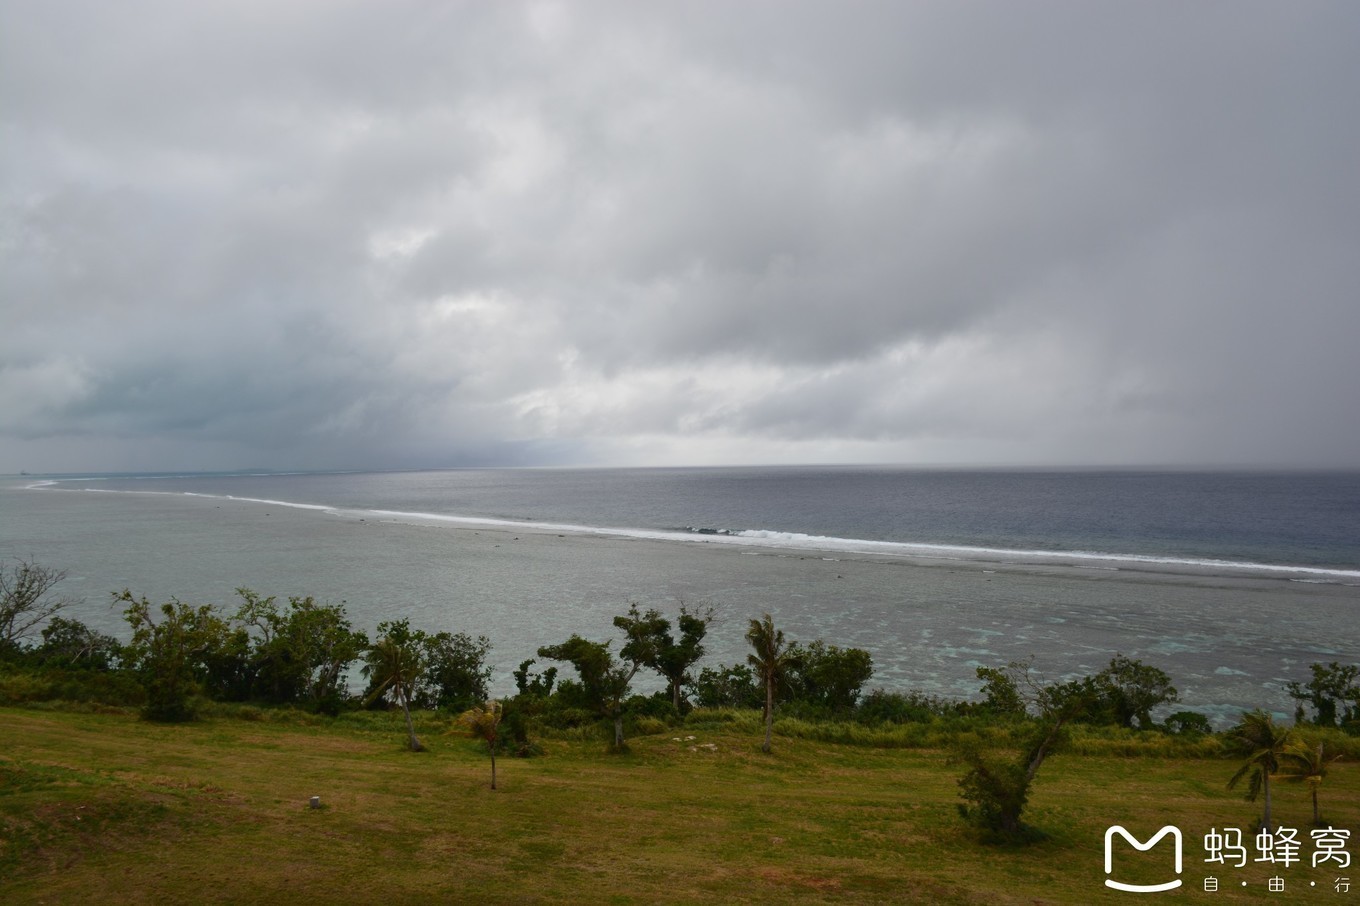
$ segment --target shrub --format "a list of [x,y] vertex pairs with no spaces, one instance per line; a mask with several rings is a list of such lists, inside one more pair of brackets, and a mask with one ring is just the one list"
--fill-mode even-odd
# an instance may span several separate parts
[[532,741],[529,734],[532,717],[539,703],[536,699],[521,695],[504,701],[500,729],[499,747],[502,752],[517,757],[531,757],[542,754],[542,748]]
[[735,664],[703,669],[698,678],[692,685],[694,699],[701,708],[747,708],[764,709],[764,691],[750,667],[742,664]]
[[896,724],[929,722],[933,719],[957,713],[957,707],[955,703],[916,691],[904,694],[875,689],[862,698],[855,710],[855,718],[865,724],[890,723]]
[[673,724],[679,721],[680,716],[668,694],[664,691],[648,696],[636,695],[629,698],[625,706],[628,713],[640,717],[646,717],[654,719],[666,724]]
[[791,645],[787,653],[790,663],[787,681],[788,696],[793,700],[813,703],[831,711],[847,711],[855,706],[863,686],[871,678],[873,671],[872,658],[867,651],[855,648],[842,648],[817,640],[805,645],[798,643]]
[[75,669],[56,667],[34,667],[28,669],[8,668],[0,672],[0,704],[21,704],[58,700],[93,703],[122,707],[143,705],[146,701],[146,694],[137,678],[128,672]]
[[1168,716],[1164,723],[1166,732],[1174,735],[1193,736],[1211,735],[1213,731],[1212,726],[1206,716],[1197,712],[1189,711],[1178,711]]
[[45,701],[54,697],[53,685],[49,680],[29,672],[0,672],[0,704],[11,705]]
[[1023,825],[1020,819],[1027,801],[1032,778],[1028,773],[1024,763],[1011,760],[1002,760],[987,756],[977,749],[965,748],[958,753],[957,760],[970,768],[959,781],[960,795],[968,803],[957,806],[962,817],[982,830],[987,837],[1002,840],[1031,839],[1041,836],[1035,831]]

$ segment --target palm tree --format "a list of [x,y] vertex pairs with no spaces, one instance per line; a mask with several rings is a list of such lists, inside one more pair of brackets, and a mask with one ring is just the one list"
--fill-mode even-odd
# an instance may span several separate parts
[[748,663],[755,668],[765,685],[766,697],[764,714],[765,718],[765,734],[762,751],[768,754],[771,750],[774,700],[774,691],[777,683],[781,682],[790,663],[789,653],[782,631],[776,630],[770,615],[765,613],[762,620],[751,619],[745,638],[755,651],[748,656]]
[[413,689],[424,669],[420,651],[414,639],[408,638],[409,633],[402,631],[405,621],[400,621],[370,647],[366,653],[362,674],[369,679],[371,691],[364,703],[369,705],[390,689],[402,707],[408,731],[410,751],[422,751],[423,747],[417,738],[410,713],[410,704]]
[[1246,761],[1227,783],[1228,788],[1233,790],[1244,777],[1250,779],[1245,799],[1253,801],[1264,792],[1264,810],[1262,828],[1271,827],[1271,804],[1270,777],[1279,771],[1281,757],[1292,739],[1292,729],[1275,724],[1271,715],[1259,709],[1251,712],[1244,712],[1241,721],[1227,733],[1227,744],[1236,753],[1245,757]]
[[496,750],[499,743],[499,733],[498,728],[503,716],[503,708],[500,701],[488,700],[484,707],[475,705],[460,716],[459,720],[468,730],[473,737],[483,740],[487,745],[491,760],[491,789],[496,790]]
[[1282,754],[1281,774],[1284,780],[1291,782],[1305,782],[1309,785],[1313,808],[1313,825],[1321,826],[1318,799],[1318,788],[1328,772],[1328,766],[1341,758],[1340,754],[1326,755],[1324,751],[1324,744],[1320,742],[1314,747],[1299,743],[1290,744]]

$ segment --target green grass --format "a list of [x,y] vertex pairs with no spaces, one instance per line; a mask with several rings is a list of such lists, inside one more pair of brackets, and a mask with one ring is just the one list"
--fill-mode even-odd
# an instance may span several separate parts
[[[450,734],[452,723],[425,714],[418,727],[429,752],[406,753],[400,716],[362,712],[329,719],[295,712],[219,706],[201,721],[180,727],[149,724],[128,713],[0,708],[0,902],[23,903],[525,903],[1092,903],[1139,899],[1103,889],[1103,834],[1115,822],[1144,838],[1166,823],[1186,832],[1185,889],[1165,896],[1204,897],[1202,837],[1211,827],[1250,827],[1259,809],[1223,788],[1236,764],[1194,752],[1128,757],[1138,744],[1112,737],[1118,752],[1105,753],[1101,736],[1073,740],[1085,753],[1058,755],[1044,764],[1027,817],[1048,836],[1029,846],[984,845],[957,816],[957,776],[944,751],[864,736],[831,743],[793,722],[768,757],[760,752],[759,716],[700,714],[684,728],[631,739],[629,754],[610,755],[587,733],[544,741],[544,758],[498,760],[501,790],[489,790],[489,764],[478,743]],[[1349,850],[1360,860],[1360,767],[1342,761],[1322,787],[1323,810],[1354,833]],[[1268,900],[1265,865],[1217,872],[1227,883],[1213,902]],[[1297,865],[1281,871],[1297,894],[1289,902],[1333,902],[1332,872]],[[1307,834],[1310,808],[1304,788],[1279,786],[1276,819]],[[1163,880],[1165,860],[1121,850],[1121,871],[1134,880]],[[321,796],[323,809],[306,808],[312,795]]]

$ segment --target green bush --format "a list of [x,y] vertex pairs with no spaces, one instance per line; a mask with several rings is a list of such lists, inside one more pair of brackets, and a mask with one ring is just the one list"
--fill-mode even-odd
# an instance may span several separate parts
[[888,692],[881,689],[875,689],[863,697],[855,709],[855,719],[866,724],[885,724],[922,723],[929,722],[938,717],[951,716],[958,713],[958,707],[956,703],[915,691],[905,694]]
[[1073,725],[1069,728],[1066,750],[1074,754],[1128,757],[1179,757],[1200,758],[1219,757],[1222,753],[1222,745],[1219,737],[1196,734],[1168,734],[1157,731],[1143,731],[1114,726]]
[[1212,726],[1206,716],[1197,712],[1189,711],[1178,711],[1168,716],[1164,722],[1166,732],[1176,735],[1195,736],[1193,735],[1207,736],[1213,733]]
[[661,691],[650,696],[634,695],[628,699],[625,706],[626,712],[637,717],[646,717],[658,720],[665,724],[674,724],[678,722],[680,716],[667,692]]
[[56,667],[36,667],[25,669],[7,665],[0,669],[0,704],[18,704],[62,700],[73,702],[96,703],[121,707],[145,705],[146,694],[137,678],[128,672]]
[[693,696],[698,706],[705,709],[724,708],[764,708],[764,691],[750,667],[743,664],[722,665],[717,668],[706,667],[691,685]]
[[55,697],[53,683],[46,678],[27,672],[0,672],[0,704],[13,705],[47,701]]
[[1004,760],[972,748],[964,748],[956,755],[956,760],[968,766],[968,770],[959,781],[960,794],[967,804],[958,804],[960,816],[984,832],[986,838],[1004,841],[1018,841],[1034,839],[1042,835],[1021,822],[1032,780],[1023,761]]

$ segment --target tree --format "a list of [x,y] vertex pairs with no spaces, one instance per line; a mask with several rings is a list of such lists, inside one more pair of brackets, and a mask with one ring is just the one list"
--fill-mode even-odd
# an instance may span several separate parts
[[1315,746],[1309,746],[1300,742],[1295,742],[1286,746],[1280,757],[1281,778],[1287,782],[1308,783],[1313,809],[1313,824],[1318,827],[1322,826],[1318,801],[1318,789],[1327,775],[1329,765],[1340,759],[1340,754],[1327,755],[1324,750],[1324,745],[1321,741]]
[[519,696],[543,699],[551,695],[557,674],[557,668],[549,667],[541,673],[530,673],[529,668],[535,663],[535,659],[525,659],[513,673]]
[[250,656],[252,693],[256,696],[275,703],[305,702],[308,707],[336,714],[346,693],[344,672],[369,646],[366,636],[352,628],[342,605],[319,604],[311,597],[289,597],[287,612],[279,610],[274,597],[263,598],[247,588],[237,588],[243,602],[234,619],[256,634]]
[[1025,832],[1021,819],[1030,788],[1042,764],[1061,744],[1066,725],[1089,712],[1092,705],[1092,685],[1089,678],[1063,683],[1047,682],[1032,672],[1030,660],[1013,662],[1001,670],[979,669],[978,673],[1005,709],[1018,700],[1023,714],[1032,715],[1031,729],[1023,736],[1022,753],[1018,760],[999,759],[971,746],[962,748],[955,757],[970,767],[959,781],[962,796],[971,806],[960,805],[960,814],[990,832],[1013,838]]
[[545,702],[552,694],[557,674],[557,667],[548,667],[541,673],[531,673],[530,669],[535,663],[535,659],[525,659],[512,674],[516,684],[517,694],[504,705],[501,727],[501,745],[520,757],[528,757],[541,753],[540,747],[533,743],[529,735],[531,722],[543,711]]
[[1093,677],[1093,691],[1097,694],[1093,711],[1108,720],[1121,726],[1133,728],[1136,722],[1139,729],[1151,729],[1154,725],[1149,711],[1162,704],[1173,703],[1179,700],[1178,692],[1165,672],[1117,653],[1107,667]]
[[765,731],[762,751],[767,754],[771,752],[773,716],[776,686],[784,681],[791,663],[783,632],[774,627],[771,615],[766,612],[761,620],[751,619],[745,638],[754,650],[748,657],[748,662],[755,670],[765,688],[765,703],[764,707]]
[[369,691],[365,701],[366,705],[376,701],[390,691],[396,698],[403,711],[408,732],[410,750],[416,752],[424,750],[416,734],[410,712],[413,691],[421,679],[424,667],[420,650],[425,633],[411,630],[407,620],[378,623],[377,630],[379,636],[364,655],[365,663],[360,670],[370,683]]
[[120,662],[122,646],[114,637],[96,632],[79,621],[53,616],[42,630],[42,644],[37,648],[37,653],[44,664],[58,664],[104,671],[112,670]]
[[0,655],[18,647],[18,643],[44,621],[73,603],[70,599],[53,596],[54,588],[67,577],[66,571],[43,566],[31,560],[19,560],[12,566],[0,567]]
[[459,720],[474,738],[480,739],[486,743],[491,760],[491,789],[496,790],[496,755],[499,744],[499,728],[504,712],[499,701],[489,700],[482,706],[475,705],[460,716]]
[[855,648],[842,648],[817,640],[805,645],[794,643],[789,646],[788,651],[790,697],[832,710],[844,712],[853,709],[864,685],[872,677],[873,669],[872,658],[867,651]]
[[1005,669],[979,667],[975,669],[977,678],[984,681],[983,690],[984,698],[981,707],[999,716],[1024,716],[1026,712],[1026,705],[1016,686],[1014,677]]
[[1200,713],[1191,711],[1178,711],[1168,716],[1164,722],[1164,726],[1167,732],[1173,735],[1192,736],[1206,736],[1213,733],[1212,724],[1206,716]]
[[1319,726],[1332,727],[1343,725],[1353,720],[1360,720],[1360,666],[1331,662],[1327,664],[1315,663],[1311,665],[1312,679],[1305,685],[1292,680],[1286,686],[1288,694],[1300,702],[1300,711],[1304,702],[1312,705],[1314,712],[1312,722]]
[[285,617],[278,609],[275,597],[262,598],[250,589],[239,586],[235,591],[243,601],[233,618],[253,641],[251,660],[251,696],[273,703],[291,702],[300,696],[302,666],[284,636]]
[[250,634],[245,628],[222,617],[213,606],[201,621],[201,628],[205,633],[205,643],[200,656],[199,679],[206,695],[214,699],[228,701],[244,701],[249,699],[254,680]]
[[289,599],[290,608],[283,635],[292,649],[292,655],[301,665],[302,689],[305,699],[312,708],[328,713],[337,714],[342,702],[349,696],[345,674],[369,646],[369,640],[363,632],[353,629],[342,605],[319,605],[309,596],[301,599],[294,597]]
[[[596,710],[614,724],[613,748],[617,751],[624,751],[623,718],[632,679],[642,667],[646,646],[641,644],[633,648],[625,647],[630,653],[631,660],[617,660],[610,650],[610,642],[593,642],[574,634],[568,641],[557,645],[538,648],[539,657],[570,662],[576,670],[580,681],[580,696],[585,705]],[[571,684],[563,683],[559,685],[559,693],[567,692]]]
[[963,816],[987,831],[1013,837],[1021,833],[1023,827],[1020,818],[1026,805],[1033,775],[1028,772],[1024,763],[986,757],[976,748],[964,748],[957,758],[969,765],[969,769],[958,782],[961,796],[971,806],[959,806]]
[[1293,738],[1291,729],[1276,725],[1271,715],[1259,709],[1243,713],[1241,721],[1227,732],[1225,739],[1230,751],[1245,758],[1245,763],[1228,781],[1227,787],[1234,790],[1243,779],[1249,779],[1245,799],[1255,801],[1259,795],[1264,794],[1264,808],[1262,828],[1271,827],[1271,798],[1270,777],[1279,771],[1281,757]]
[[763,706],[764,692],[751,668],[745,664],[733,664],[703,669],[697,679],[692,682],[695,698],[701,706],[712,708],[722,707],[755,709]]
[[663,676],[668,683],[673,705],[678,713],[681,709],[683,698],[682,687],[694,680],[689,669],[706,653],[702,643],[714,615],[712,606],[692,611],[682,604],[678,621],[680,639],[676,641],[671,632],[671,623],[654,608],[642,614],[636,603],[632,603],[627,615],[614,617],[614,625],[624,631],[628,640],[621,652],[625,659],[636,660]]
[[194,608],[174,600],[160,606],[160,620],[154,618],[152,604],[144,597],[136,600],[127,589],[115,595],[115,601],[128,604],[123,614],[133,631],[133,637],[126,649],[129,663],[140,675],[147,690],[148,700],[145,712],[149,719],[170,722],[188,721],[195,715],[189,699],[199,688],[199,679],[206,671],[205,662],[215,648],[219,647],[227,624],[218,617],[210,604]]
[[488,688],[492,671],[485,661],[492,645],[484,635],[475,639],[464,633],[439,632],[423,639],[422,651],[426,669],[415,698],[418,706],[432,710],[442,708],[463,712],[488,699]]

